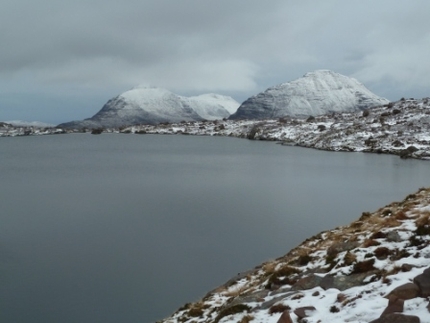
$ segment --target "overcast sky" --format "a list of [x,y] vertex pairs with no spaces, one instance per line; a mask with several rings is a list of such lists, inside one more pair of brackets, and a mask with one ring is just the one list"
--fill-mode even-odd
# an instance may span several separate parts
[[356,78],[377,94],[392,100],[408,97],[420,98],[430,96],[430,1],[426,0],[318,0],[123,0],[0,0],[0,120],[21,120],[57,123],[90,117],[98,111],[107,100],[137,85],[149,85],[163,87],[182,95],[191,95],[213,92],[230,95],[240,102],[270,86],[297,79],[307,72],[319,69],[328,69]]

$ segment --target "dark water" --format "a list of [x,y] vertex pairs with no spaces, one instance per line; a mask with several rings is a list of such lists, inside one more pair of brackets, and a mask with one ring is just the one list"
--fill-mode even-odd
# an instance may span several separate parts
[[238,139],[214,137],[113,135],[70,135],[0,139],[0,322],[151,322],[169,315],[183,303],[196,300],[240,271],[252,268],[263,261],[280,256],[306,238],[323,230],[351,222],[360,216],[363,211],[372,211],[394,200],[398,200],[421,187],[430,185],[430,164],[424,161],[402,160],[397,157],[350,153],[332,153]]

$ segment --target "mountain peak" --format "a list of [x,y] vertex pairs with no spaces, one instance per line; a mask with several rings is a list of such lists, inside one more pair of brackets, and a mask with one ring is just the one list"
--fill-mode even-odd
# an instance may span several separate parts
[[360,110],[388,103],[388,100],[379,97],[373,93],[357,80],[329,70],[317,70],[306,74],[298,79],[271,87],[260,93],[246,100],[239,108],[237,112],[230,117],[232,119],[262,119],[282,117],[287,115],[291,116],[300,117],[321,115],[330,112],[348,112]]
[[193,97],[183,97],[163,88],[152,86],[141,85],[131,89],[111,99],[103,106],[101,110],[92,117],[81,121],[73,121],[60,125],[64,128],[114,128],[139,124],[155,124],[167,122],[171,123],[183,121],[199,121],[205,119],[211,120],[227,118],[231,113],[235,112],[240,104],[232,98],[216,94],[210,94]]

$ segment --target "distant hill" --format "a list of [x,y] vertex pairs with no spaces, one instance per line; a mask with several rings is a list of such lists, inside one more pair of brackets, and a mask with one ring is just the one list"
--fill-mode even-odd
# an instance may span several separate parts
[[9,124],[16,127],[36,127],[40,128],[55,127],[55,125],[53,124],[45,123],[37,121],[30,121],[16,120],[13,120],[9,121],[5,121],[5,123]]
[[180,96],[162,88],[146,87],[138,87],[123,93],[109,100],[93,117],[80,121],[74,121],[61,124],[57,127],[68,128],[96,128],[100,127],[107,128],[112,128],[138,124],[156,124],[166,122],[194,121],[223,119],[229,117],[231,113],[235,112],[240,104],[230,97],[224,96],[217,94],[207,94],[191,97],[186,97]]
[[327,70],[319,70],[305,74],[302,78],[275,86],[269,88],[263,92],[251,97],[241,104],[237,111],[228,118],[231,119],[267,119],[285,116],[301,117],[322,115],[331,112],[345,112],[361,110],[372,107],[387,104],[389,101],[374,94],[363,85],[355,79]]

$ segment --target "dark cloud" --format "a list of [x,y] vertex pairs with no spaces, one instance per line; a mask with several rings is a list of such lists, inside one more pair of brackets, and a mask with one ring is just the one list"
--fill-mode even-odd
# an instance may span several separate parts
[[[313,69],[325,68],[356,77],[374,91],[393,100],[403,96],[428,96],[430,65],[427,58],[430,47],[430,23],[426,15],[430,9],[430,2],[423,0],[411,1],[352,1],[328,0],[322,2],[282,0],[257,1],[227,0],[210,1],[192,0],[130,0],[121,2],[110,0],[39,1],[21,0],[4,0],[0,13],[1,42],[0,61],[0,119],[14,119],[14,111],[22,111],[38,102],[37,108],[28,109],[28,119],[46,119],[53,111],[43,110],[50,97],[58,106],[56,115],[72,115],[67,104],[61,105],[59,97],[70,98],[86,113],[76,114],[76,118],[90,116],[99,110],[100,97],[109,98],[138,84],[158,85],[180,93],[192,94],[210,91],[232,94],[239,101],[269,86],[294,79]],[[32,96],[31,102],[23,99]]]

